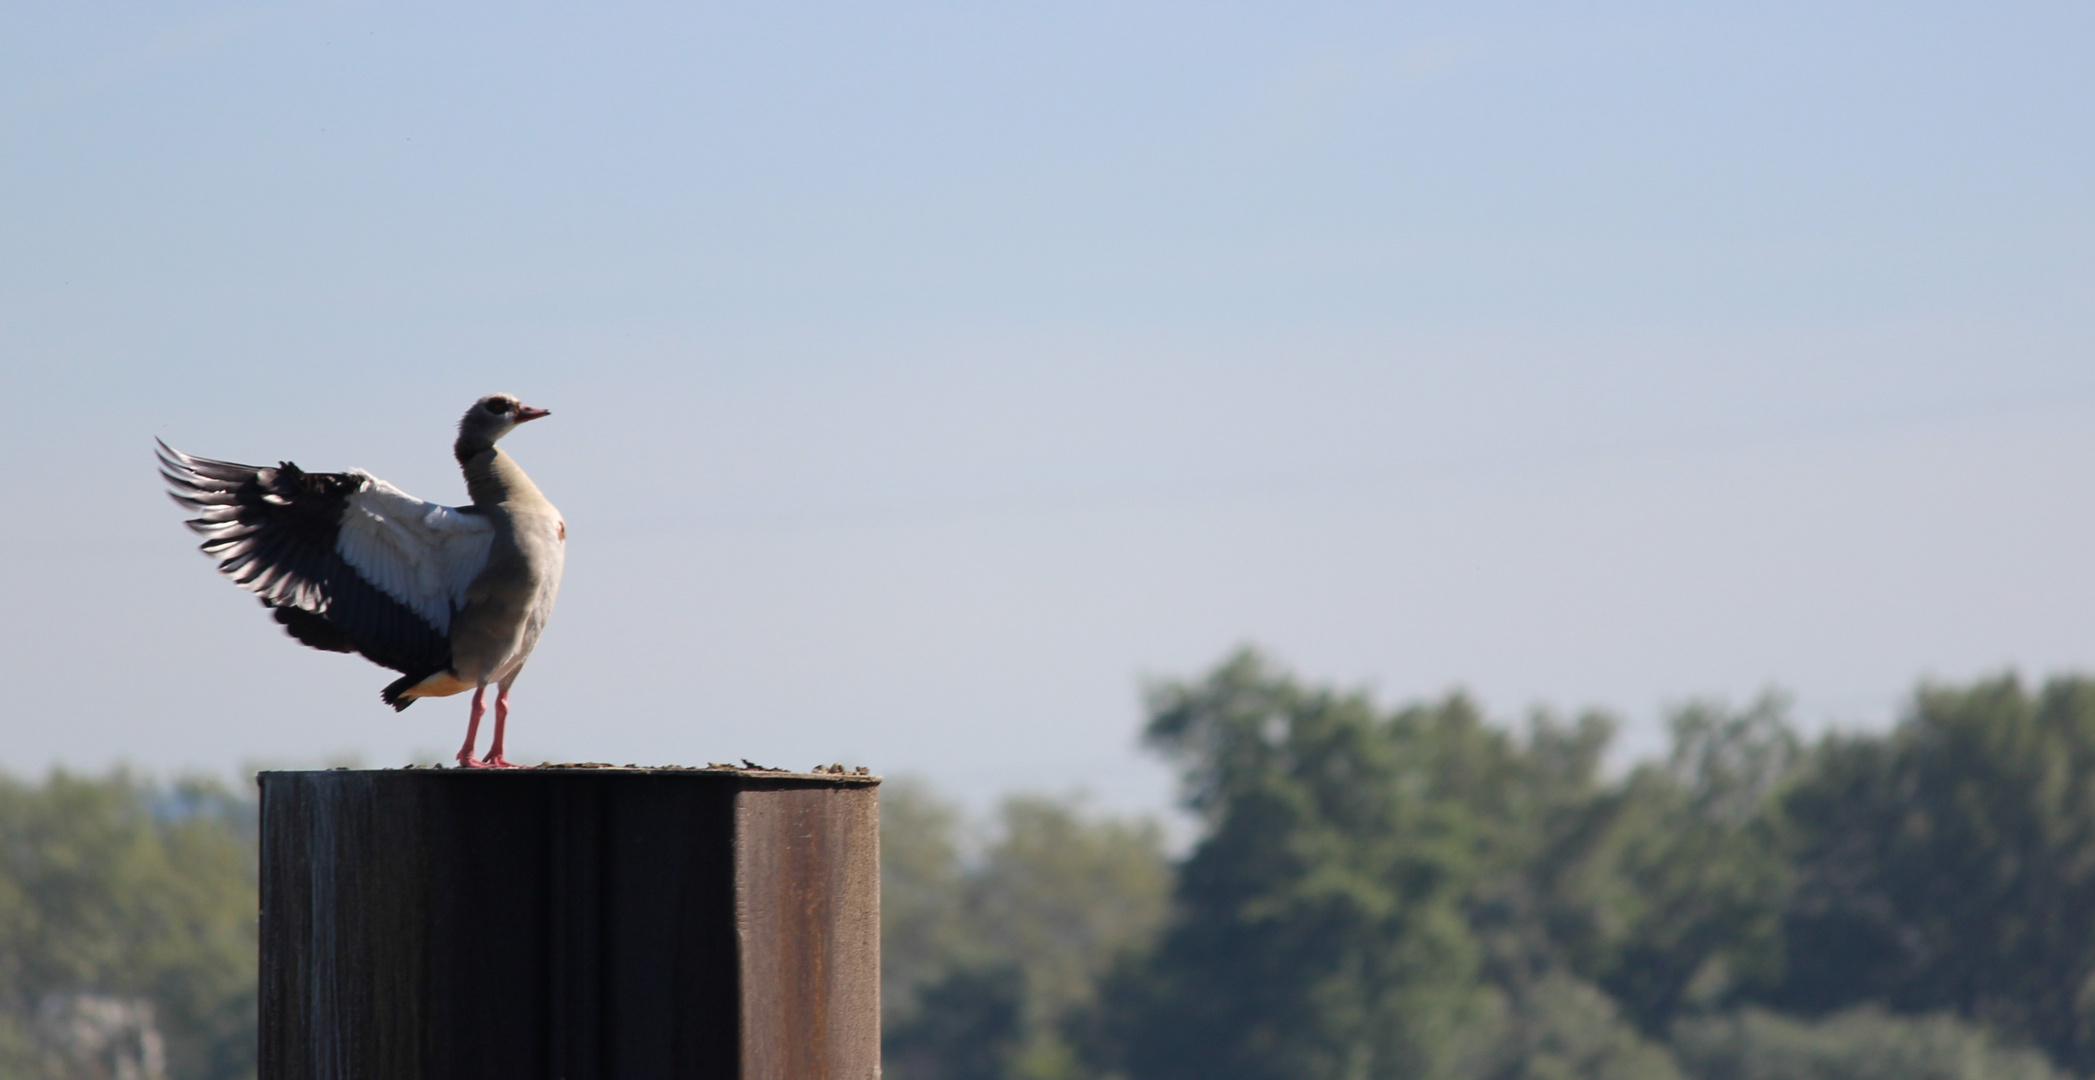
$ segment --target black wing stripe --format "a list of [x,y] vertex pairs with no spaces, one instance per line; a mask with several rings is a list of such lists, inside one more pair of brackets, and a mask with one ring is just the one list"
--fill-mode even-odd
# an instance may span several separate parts
[[317,649],[358,652],[380,665],[420,678],[450,666],[449,640],[427,621],[364,579],[337,551],[340,523],[350,498],[369,481],[361,474],[307,473],[287,461],[274,469],[188,456],[160,443],[160,465],[175,503],[199,514],[185,523],[206,540],[199,546],[233,582],[255,593],[294,639]]

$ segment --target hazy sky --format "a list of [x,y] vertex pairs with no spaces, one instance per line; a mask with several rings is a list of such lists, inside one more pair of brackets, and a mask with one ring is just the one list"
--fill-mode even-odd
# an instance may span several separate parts
[[460,502],[449,429],[475,395],[502,388],[555,412],[506,443],[568,518],[571,555],[557,618],[516,692],[515,744],[528,759],[843,761],[925,776],[978,803],[1008,788],[1089,789],[1110,807],[1163,806],[1169,776],[1136,747],[1143,679],[1196,675],[1240,642],[1392,701],[1466,687],[1508,719],[1539,703],[1618,710],[1632,751],[1653,748],[1668,703],[1787,686],[1805,723],[1883,724],[1917,679],[2095,668],[2095,6],[2063,4],[485,4],[103,4],[0,4],[0,455],[0,766],[210,768],[353,753],[381,765],[456,749],[464,699],[384,709],[380,668],[298,648],[199,555],[150,467],[152,436],[210,457],[370,470],[423,497]]

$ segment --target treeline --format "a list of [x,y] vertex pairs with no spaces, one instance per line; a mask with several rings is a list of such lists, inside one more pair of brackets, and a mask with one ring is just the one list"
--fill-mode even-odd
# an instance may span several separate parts
[[1040,800],[1014,802],[970,857],[959,820],[909,790],[890,794],[886,827],[888,1072],[898,1079],[1360,1080],[1398,1078],[1701,1080],[2020,1080],[2095,1073],[2095,681],[2066,677],[2032,692],[2011,676],[1958,688],[1924,687],[1893,732],[1800,742],[1773,695],[1737,711],[1703,703],[1676,712],[1669,756],[1610,778],[1601,763],[1615,726],[1606,715],[1534,716],[1520,731],[1489,723],[1466,697],[1385,709],[1364,695],[1310,686],[1246,652],[1199,681],[1161,687],[1152,695],[1146,740],[1178,766],[1202,835],[1174,866],[1151,831]]
[[113,1080],[118,1077],[238,1080],[255,1072],[256,902],[253,800],[206,780],[157,786],[121,772],[95,780],[60,773],[35,786],[0,777],[0,1080]]
[[[1198,837],[1175,859],[1155,823],[1102,816],[1073,801],[1019,796],[976,823],[920,785],[892,781],[883,793],[885,1075],[903,1080],[2033,1080],[2095,1075],[2095,679],[2061,678],[2033,690],[2011,677],[1919,691],[1893,731],[1799,742],[1775,696],[1735,709],[1701,703],[1675,713],[1669,754],[1615,776],[1601,767],[1614,725],[1602,714],[1492,724],[1463,696],[1397,707],[1301,681],[1246,652],[1203,678],[1154,690],[1145,738],[1179,768]],[[254,1075],[255,937],[254,804],[246,795],[209,783],[152,784],[123,773],[91,779],[58,773],[38,785],[0,779],[0,1080],[125,1077],[236,1080]]]

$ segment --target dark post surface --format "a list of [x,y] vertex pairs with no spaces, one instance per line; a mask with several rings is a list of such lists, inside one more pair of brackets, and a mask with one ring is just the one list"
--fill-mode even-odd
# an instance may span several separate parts
[[684,1080],[872,1080],[879,1072],[877,780],[872,777],[731,770],[554,768],[504,771],[418,770],[262,773],[261,1080]]

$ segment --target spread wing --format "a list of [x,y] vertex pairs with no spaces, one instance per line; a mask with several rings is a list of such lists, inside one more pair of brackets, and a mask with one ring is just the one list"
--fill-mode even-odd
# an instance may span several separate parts
[[206,538],[201,547],[237,585],[255,593],[293,637],[314,648],[361,654],[379,664],[418,678],[447,668],[451,660],[448,636],[452,618],[465,601],[466,589],[487,564],[494,526],[484,515],[418,500],[363,472],[308,473],[287,461],[272,469],[186,455],[160,443],[158,460],[176,503],[200,514],[187,525]]

